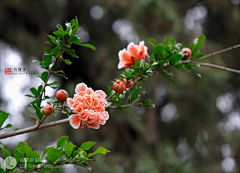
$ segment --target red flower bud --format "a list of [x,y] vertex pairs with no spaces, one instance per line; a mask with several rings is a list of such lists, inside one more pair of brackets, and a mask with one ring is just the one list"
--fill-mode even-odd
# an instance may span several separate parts
[[188,58],[191,57],[192,52],[191,49],[187,48],[183,48],[182,51],[183,53],[185,50],[188,54],[189,55],[184,55],[183,59],[184,58]]
[[133,80],[126,81],[128,80],[124,78],[124,83],[126,84],[126,88],[131,88],[133,84]]
[[50,105],[49,104],[45,105],[42,109],[42,112],[43,114],[48,116],[52,114],[54,110],[54,108]]
[[[62,89],[61,89],[57,91],[55,97],[56,95],[57,100],[61,102],[63,102],[68,98],[63,94],[65,93],[68,97],[68,95],[67,91],[66,91]],[[64,93],[62,93],[63,90]]]
[[122,93],[125,89],[126,91],[126,85],[123,81],[119,80],[118,80],[114,82],[113,86],[113,90],[117,93]]

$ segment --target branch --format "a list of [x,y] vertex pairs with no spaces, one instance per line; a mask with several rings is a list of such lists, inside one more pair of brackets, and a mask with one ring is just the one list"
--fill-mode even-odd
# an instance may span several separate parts
[[[142,103],[140,102],[136,102],[132,104],[122,105],[120,106],[135,106],[142,105]],[[109,106],[109,108],[114,109],[118,109],[118,107],[114,106]]]
[[190,63],[193,64],[204,66],[210,67],[218,69],[227,71],[236,73],[240,74],[240,70],[237,70],[225,67],[213,64],[207,63],[192,62]]
[[201,60],[215,55],[228,51],[229,51],[236,48],[240,47],[240,44],[233,46],[228,48],[217,51],[206,55],[196,60]]

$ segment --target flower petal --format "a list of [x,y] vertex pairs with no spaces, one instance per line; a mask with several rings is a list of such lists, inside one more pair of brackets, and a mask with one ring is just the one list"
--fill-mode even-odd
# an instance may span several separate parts
[[123,50],[120,50],[118,54],[119,58],[120,61],[124,62],[124,64],[128,63],[132,63],[131,56],[129,52],[124,48]]
[[143,44],[145,44],[144,41],[140,41],[139,43],[139,47],[143,55],[144,56],[148,55],[147,50],[148,48]]
[[141,51],[139,48],[139,46],[134,44],[132,41],[131,44],[130,42],[127,48],[128,51],[132,57],[137,58],[138,58],[139,55]]
[[86,84],[84,83],[81,83],[77,84],[75,89],[75,93],[77,93],[81,91],[86,91],[88,88]]
[[107,96],[105,92],[101,90],[96,90],[95,93],[98,94],[103,98],[105,98]]
[[99,129],[100,127],[100,125],[98,123],[94,122],[90,123],[87,123],[88,127],[90,127],[94,129]]
[[81,120],[80,120],[78,115],[76,114],[74,114],[69,117],[70,122],[69,120],[71,126],[75,129],[78,129],[80,126]]

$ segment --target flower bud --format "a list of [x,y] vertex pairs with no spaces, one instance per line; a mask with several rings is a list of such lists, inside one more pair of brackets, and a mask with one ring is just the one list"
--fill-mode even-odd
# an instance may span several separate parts
[[191,49],[187,48],[183,48],[182,51],[182,52],[186,51],[188,54],[189,55],[184,55],[183,58],[187,58],[191,57],[192,52]]
[[124,78],[124,83],[126,84],[126,88],[131,88],[133,84],[133,80],[128,80]]
[[[64,95],[64,93],[67,95],[68,97],[68,95],[67,91],[66,91],[62,89],[61,89],[57,91],[55,97],[56,95],[57,100],[61,102],[63,102],[68,98]],[[63,92],[64,92],[63,94],[62,92]]]
[[48,104],[46,105],[42,108],[42,113],[47,116],[51,115],[53,113],[54,109],[51,105]]
[[113,90],[117,93],[122,93],[125,89],[126,91],[126,85],[123,81],[119,80],[118,80],[114,82],[113,86]]

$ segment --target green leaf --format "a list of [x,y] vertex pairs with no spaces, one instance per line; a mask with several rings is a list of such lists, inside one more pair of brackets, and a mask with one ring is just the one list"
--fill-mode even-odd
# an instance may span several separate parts
[[20,141],[17,146],[16,148],[18,149],[23,147],[28,146],[28,144],[24,142]]
[[48,45],[54,46],[50,41],[46,41],[45,44],[50,44]]
[[54,163],[56,160],[61,158],[63,154],[63,152],[62,148],[57,149],[55,148],[51,148],[48,152],[46,159],[47,160],[51,163],[49,164],[54,164]]
[[38,90],[38,94],[40,94],[43,88],[43,85],[39,85]]
[[36,113],[40,120],[42,120],[42,119],[44,115],[41,111],[42,110],[38,107],[34,108],[36,109]]
[[[75,35],[80,28],[79,26],[78,19],[76,16],[74,21],[73,19],[71,22],[72,27],[73,25],[75,26],[72,31],[72,35]],[[74,23],[75,23],[76,24],[74,24]]]
[[198,54],[198,52],[203,44],[206,38],[206,36],[204,35],[200,35],[196,44],[193,45],[192,54],[193,58],[194,57]]
[[68,79],[64,74],[55,74],[55,75]]
[[87,142],[83,143],[80,148],[84,150],[88,150],[97,143],[90,141]]
[[24,158],[24,156],[22,152],[16,148],[14,148],[14,156],[17,162],[20,160],[18,159]]
[[108,87],[108,91],[109,95],[113,95],[112,94],[113,87],[109,86]]
[[50,65],[52,60],[52,56],[50,55],[45,55],[45,65],[48,66]]
[[169,36],[168,36],[165,41],[164,45],[166,46],[170,45],[172,38]]
[[171,81],[175,84],[175,81],[171,78],[165,74],[163,73],[160,74],[165,77]]
[[52,56],[57,57],[59,55],[60,49],[56,47],[56,49],[55,47],[52,51]]
[[71,55],[71,56],[75,58],[80,58],[75,54],[75,50],[74,49],[70,49],[65,52]]
[[48,86],[55,85],[59,85],[61,84],[57,81],[55,81],[49,84],[48,85]]
[[72,62],[68,59],[64,59],[61,61],[64,61],[67,65],[71,65]]
[[93,45],[89,44],[76,44],[78,45],[89,48],[95,51],[96,49]]
[[68,142],[66,143],[65,144],[65,155],[68,160],[71,156],[73,152],[74,146],[72,142]]
[[45,147],[44,152],[43,150],[43,154],[41,158],[42,159],[45,155],[51,148],[55,147],[56,146],[53,145]]
[[8,117],[9,113],[3,112],[5,111],[0,110],[0,128],[4,122],[5,122]]
[[49,71],[45,71],[41,74],[42,75],[37,77],[39,77],[43,80],[44,84],[46,81],[49,73],[47,72]]
[[134,91],[131,95],[131,103],[133,103],[136,99],[137,98],[140,91],[140,89],[138,85],[139,84],[137,84]]
[[66,142],[67,141],[69,137],[67,136],[63,136],[58,140],[57,144],[57,148],[63,147]]
[[92,170],[91,166],[86,163],[82,162],[82,163],[77,162],[73,162],[74,165],[76,165],[86,168],[90,171]]
[[88,157],[88,158],[93,156],[97,154],[101,154],[105,155],[106,153],[110,152],[110,151],[102,147],[100,147],[93,153],[89,153],[87,157]]
[[69,41],[73,43],[73,44],[77,44],[77,45],[82,43],[82,42],[79,37],[76,36],[76,35],[72,35],[74,36],[71,36]]
[[33,153],[33,151],[31,147],[27,146],[22,146],[24,147],[16,148],[24,154],[26,154],[27,159],[28,158],[31,158]]
[[56,31],[52,33],[61,39],[64,39],[65,31],[64,31],[60,29],[57,31]]
[[156,42],[155,39],[151,38],[149,38],[148,41],[150,43],[155,47],[156,46]]
[[10,152],[7,150],[3,148],[2,149],[2,153],[7,157],[11,156]]
[[[165,54],[165,49],[164,45],[160,44],[162,45],[156,45],[158,46],[154,47],[154,53],[159,54],[163,57]],[[161,57],[161,59],[162,59],[162,58]]]
[[35,96],[30,95],[26,95],[24,96],[35,98]]
[[184,57],[180,54],[175,54],[168,59],[170,64],[174,65],[182,59]]
[[38,116],[36,115],[29,115],[35,119],[40,120]]
[[33,94],[36,96],[37,94],[38,96],[38,92],[36,88],[32,87],[31,89],[30,87],[30,90],[32,93]]
[[58,45],[57,41],[55,37],[51,35],[48,35],[48,36],[51,40],[53,44]]

